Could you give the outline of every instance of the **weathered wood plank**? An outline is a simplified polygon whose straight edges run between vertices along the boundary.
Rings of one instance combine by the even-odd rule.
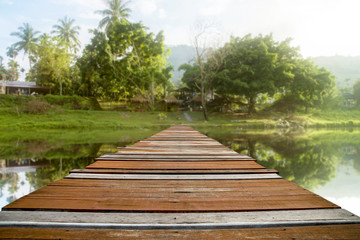
[[[172,239],[177,237],[196,239],[222,239],[252,237],[260,238],[265,237],[306,237],[318,239],[341,237],[355,238],[359,236],[359,217],[341,209],[336,205],[300,187],[296,184],[280,178],[275,170],[268,170],[258,164],[251,157],[240,155],[216,141],[186,126],[174,126],[137,143],[120,149],[117,153],[104,155],[85,169],[72,171],[67,178],[50,184],[6,206],[0,216],[0,237],[41,238],[45,237],[78,238],[82,236],[103,238],[108,236],[125,239],[129,237],[146,238],[150,237]],[[146,229],[163,229],[159,231]]]
[[[217,161],[187,162],[173,161],[175,162],[161,161],[163,162],[155,161],[96,161],[96,162],[86,167],[88,169],[100,168],[115,169],[153,169],[178,170],[182,169],[183,170],[194,170],[194,169],[198,170],[202,169],[206,170],[215,169],[264,169],[264,167],[258,164],[253,161]]]
[[[306,190],[299,187],[295,184],[282,179],[260,180],[223,180],[219,181],[213,180],[184,180],[180,181],[174,180],[158,180],[154,181],[142,180],[102,180],[80,179],[63,179],[36,191],[6,206],[3,210],[21,210],[25,209],[40,210],[93,211],[120,211],[143,212],[202,212],[276,210],[331,208],[339,208],[336,205]]]
[[[141,159],[145,160],[150,159],[188,159],[199,160],[203,159],[222,160],[236,160],[234,159],[241,160],[256,160],[248,156],[234,155],[227,156],[217,155],[189,155],[191,154],[183,155],[157,155],[153,154],[135,155],[116,153],[114,154],[105,154],[98,158],[115,158],[119,159],[123,158],[130,159]]]
[[[278,173],[278,171],[273,169],[242,169],[234,170],[236,169],[222,170],[167,170],[157,170],[159,169],[151,170],[152,169],[146,170],[142,170],[114,169],[75,169],[70,171],[70,173],[92,173],[115,174],[200,174],[204,175],[209,174],[259,174]]]
[[[165,239],[310,239],[314,240],[325,239],[359,239],[360,231],[360,224],[350,224],[346,225],[311,226],[299,227],[287,227],[251,229],[222,229],[186,230],[140,230],[96,229],[72,229],[26,228],[0,228],[0,237],[10,239],[52,239],[61,236],[62,239],[120,239],[124,240],[133,239],[148,239],[152,240]]]
[[[217,174],[216,175],[210,174],[207,175],[191,174],[184,175],[166,174],[157,175],[153,174],[105,174],[83,173],[72,173],[64,178],[73,179],[115,179],[122,180],[127,179],[142,180],[237,180],[260,179],[280,179],[281,177],[277,174]]]
[[[294,223],[298,222],[303,224],[306,222],[310,224],[314,222],[327,224],[326,223],[339,221],[348,222],[360,222],[360,218],[345,210],[341,209],[317,209],[315,210],[262,211],[242,212],[228,212],[206,213],[169,213],[165,214],[159,213],[112,213],[70,212],[18,211],[4,211],[0,216],[1,222],[27,222],[40,223],[44,222],[53,223],[87,223],[124,224],[170,225],[183,224],[211,224],[215,225],[226,224],[232,224],[239,227],[247,225],[252,225],[257,224],[258,226],[265,223],[279,224]]]

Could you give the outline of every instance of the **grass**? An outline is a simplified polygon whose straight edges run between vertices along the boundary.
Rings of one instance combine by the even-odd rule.
[[[100,105],[92,99],[78,97],[74,97],[47,96],[33,97],[0,95],[0,131],[38,130],[65,129],[84,129],[88,130],[141,128],[163,129],[169,126],[177,124],[186,124],[198,128],[219,127],[236,127],[240,129],[265,129],[288,128],[349,128],[360,127],[360,110],[337,110],[325,112],[316,110],[308,114],[287,115],[282,113],[270,112],[261,112],[251,116],[240,114],[209,113],[209,121],[204,121],[202,112],[187,112],[193,121],[187,121],[183,112],[128,112],[104,110],[96,110]],[[43,105],[48,107],[42,110]]]

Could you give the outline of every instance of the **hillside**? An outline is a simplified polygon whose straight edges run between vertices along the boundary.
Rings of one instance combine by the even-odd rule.
[[[180,66],[185,63],[189,63],[194,57],[194,48],[190,46],[184,45],[179,45],[175,46],[167,46],[168,49],[170,49],[170,55],[167,61],[173,66],[174,70],[174,75],[172,79],[173,83],[177,86],[179,84],[183,73],[182,71],[178,71],[179,66]]]
[[[329,57],[313,57],[312,60],[319,66],[324,67],[335,75],[337,84],[341,88],[348,87],[352,87],[355,80],[360,78],[360,56],[351,57],[341,56],[331,56]]]
[[[310,58],[317,66],[324,67],[335,75],[337,84],[339,88],[352,87],[355,80],[360,79],[360,56],[351,57],[341,56],[330,56],[326,57],[322,56]],[[189,63],[194,57],[194,49],[192,46],[184,45],[178,45],[174,46],[167,46],[171,51],[169,56],[168,61],[174,68],[174,75],[172,79],[175,85],[179,85],[183,72],[178,71],[179,66],[185,63]]]

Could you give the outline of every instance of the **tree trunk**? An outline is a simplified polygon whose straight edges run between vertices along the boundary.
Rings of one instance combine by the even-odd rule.
[[[151,83],[151,104],[150,102],[152,109],[154,106],[154,78],[152,73],[151,80],[152,78]]]
[[[208,121],[208,116],[207,112],[206,99],[204,85],[202,81],[201,88],[201,102],[204,118],[205,121]]]
[[[60,90],[60,96],[62,96],[62,80],[59,80]]]
[[[29,53],[29,81],[32,81],[32,76],[31,72],[32,72],[31,57]]]
[[[249,97],[248,100],[248,114],[251,114],[256,112],[255,106],[256,102],[255,97]]]

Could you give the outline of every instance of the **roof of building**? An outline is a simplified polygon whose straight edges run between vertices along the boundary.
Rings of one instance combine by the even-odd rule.
[[[45,89],[49,89],[52,87],[41,86],[37,86],[35,82],[30,82],[14,81],[5,81],[5,86],[7,87],[28,88]]]
[[[132,98],[131,101],[134,102],[141,102],[139,103],[149,102],[149,100],[142,95],[140,94],[138,94]]]
[[[173,95],[169,95],[162,100],[163,101],[167,103],[175,103],[180,104],[184,101],[180,100],[179,100]]]

